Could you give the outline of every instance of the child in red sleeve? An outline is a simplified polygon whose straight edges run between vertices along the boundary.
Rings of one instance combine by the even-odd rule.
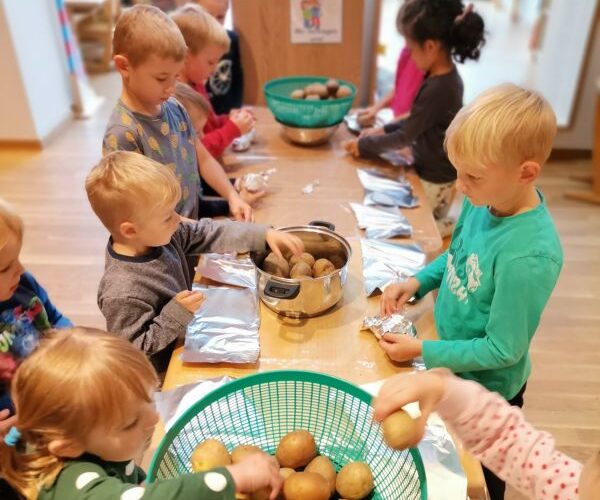
[[[254,128],[255,120],[251,113],[247,109],[233,110],[227,115],[217,115],[211,105],[205,87],[206,81],[215,70],[221,58],[229,50],[230,40],[226,30],[207,12],[198,5],[189,4],[174,12],[172,18],[179,27],[183,35],[188,48],[181,77],[184,82],[188,84],[207,99],[209,103],[209,113],[203,131],[201,142],[214,158],[220,157],[234,139],[248,133]]]

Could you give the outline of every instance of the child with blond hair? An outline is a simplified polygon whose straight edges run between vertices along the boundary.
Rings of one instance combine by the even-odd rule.
[[[206,82],[215,71],[222,56],[229,50],[230,42],[227,32],[208,12],[198,5],[194,4],[187,4],[174,12],[171,17],[180,29],[188,49],[181,76],[182,80],[208,99],[208,95],[205,88]],[[216,158],[221,156],[234,139],[251,131],[255,124],[254,116],[246,109],[233,110],[227,115],[217,115],[211,107],[211,111],[208,118],[201,141],[208,151]]]
[[[27,500],[158,499],[162,500],[211,499],[234,499],[236,492],[250,493],[266,487],[272,489],[271,498],[275,498],[282,484],[276,460],[264,453],[256,453],[236,464],[200,473],[187,473],[175,478],[144,484],[145,472],[133,462],[147,449],[158,419],[151,397],[158,384],[157,375],[144,355],[123,339],[99,330],[76,328],[55,333],[43,340],[39,347],[18,369],[12,385],[19,422],[12,427],[0,446],[0,475]]]
[[[54,328],[63,328],[72,326],[71,322],[53,305],[46,291],[37,281],[33,275],[26,271],[19,259],[23,238],[24,229],[22,220],[10,205],[0,198],[0,411],[13,410],[9,390],[10,382],[19,363],[32,352],[46,332]]]
[[[181,197],[181,187],[172,171],[167,167],[137,153],[129,152],[116,152],[105,156],[87,177],[85,185],[88,197],[93,210],[111,235],[106,251],[105,271],[98,289],[98,304],[107,322],[107,328],[129,340],[148,355],[159,372],[166,370],[175,341],[184,336],[188,325],[203,301],[203,295],[192,290],[194,267],[190,263],[190,258],[204,252],[233,252],[264,251],[268,246],[280,257],[282,248],[288,248],[293,255],[303,252],[303,244],[295,235],[272,229],[265,225],[206,219],[183,222],[175,210]]]
[[[417,421],[418,434],[415,446],[422,436],[428,416],[435,410],[452,429],[466,449],[492,471],[529,498],[537,500],[547,499],[564,500],[600,500],[600,451],[595,450],[584,465],[557,450],[552,435],[536,429],[527,422],[521,409],[511,406],[497,394],[488,391],[479,384],[455,377],[449,370],[439,368],[423,372],[396,375],[385,382],[373,403],[375,420],[380,421],[409,403],[418,402],[421,414]]]
[[[538,94],[510,83],[489,89],[460,111],[448,127],[445,142],[449,157],[457,171],[457,188],[465,197],[461,214],[448,250],[407,281],[389,286],[383,293],[380,312],[385,315],[401,309],[412,296],[421,297],[439,287],[435,310],[435,323],[440,340],[423,341],[402,336],[386,336],[380,344],[392,359],[400,361],[422,356],[427,367],[447,367],[464,378],[473,380],[500,394],[513,405],[522,406],[526,383],[531,371],[529,347],[545,306],[554,288],[563,264],[563,255],[559,237],[543,196],[534,184],[549,156],[556,131],[556,118],[550,105]],[[504,486],[487,473],[486,478],[492,499],[503,498]]]
[[[115,29],[113,39],[113,59],[122,79],[122,92],[111,116],[103,140],[103,153],[121,150],[138,152],[168,166],[176,175],[182,187],[182,196],[177,206],[177,212],[184,217],[195,219],[199,218],[199,201],[202,193],[200,177],[227,201],[231,213],[237,220],[252,220],[252,208],[239,195],[229,181],[223,169],[199,142],[188,114],[182,106],[171,97],[187,51],[185,42],[178,28],[168,16],[157,8],[146,5],[137,5],[121,14]]]

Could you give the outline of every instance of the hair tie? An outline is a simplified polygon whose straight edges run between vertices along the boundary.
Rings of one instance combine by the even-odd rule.
[[[456,16],[454,22],[456,24],[461,23],[467,15],[474,11],[474,7],[473,3],[469,3],[465,8],[462,13]]]
[[[5,436],[4,438],[4,442],[7,446],[12,447],[16,446],[16,445],[19,441],[21,438],[21,432],[15,426],[11,426],[10,430],[8,432]]]

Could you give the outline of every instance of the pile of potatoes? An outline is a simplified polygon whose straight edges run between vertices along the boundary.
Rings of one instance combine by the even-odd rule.
[[[312,254],[305,252],[298,256],[291,255],[288,260],[280,258],[271,251],[263,261],[262,268],[265,272],[277,277],[298,279],[305,278],[318,278],[329,274],[336,270],[336,266],[329,260],[325,258],[316,259]]]
[[[325,84],[321,83],[314,83],[307,85],[303,88],[295,89],[290,93],[290,97],[294,99],[315,100],[338,99],[348,97],[352,95],[352,89],[346,85],[340,85],[336,79],[330,78]]]
[[[337,474],[331,459],[318,454],[316,443],[312,434],[305,430],[296,430],[285,435],[280,441],[276,450],[275,456],[280,466],[280,473],[284,480],[283,488],[278,498],[282,500],[327,500],[337,492],[340,499],[358,500],[368,497],[374,488],[374,478],[369,466],[363,462],[351,462],[343,466]],[[234,448],[230,455],[221,441],[210,439],[198,444],[191,457],[192,470],[198,472],[235,463],[252,453],[263,453],[260,448],[250,445],[241,445]],[[270,491],[262,491],[248,495],[239,495],[235,498],[250,500],[269,499]]]

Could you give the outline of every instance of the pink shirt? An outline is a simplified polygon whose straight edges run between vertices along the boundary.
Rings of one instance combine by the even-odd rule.
[[[494,473],[524,494],[534,499],[563,500],[578,498],[578,484],[582,468],[581,464],[555,449],[555,442],[550,434],[535,429],[526,420],[520,408],[510,406],[499,394],[489,392],[479,384],[449,375],[447,390],[436,410],[439,414],[452,428],[468,450],[486,465]]]
[[[397,65],[394,94],[391,105],[395,117],[410,112],[414,100],[424,78],[424,74],[415,64],[410,56],[410,50],[405,46],[400,53]]]

